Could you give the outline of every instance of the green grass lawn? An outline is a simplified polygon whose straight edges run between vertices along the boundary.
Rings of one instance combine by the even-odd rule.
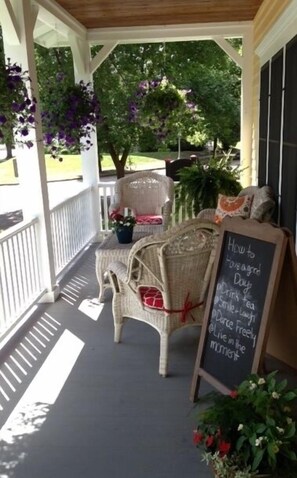
[[[62,163],[53,159],[48,155],[46,155],[46,161],[47,177],[49,181],[54,180],[72,179],[76,178],[82,174],[81,167],[81,160],[80,155],[64,155]],[[165,167],[165,164],[163,160],[168,158],[173,159],[177,159],[177,152],[157,152],[153,153],[136,153],[129,156],[126,167],[127,170],[131,170],[160,169]],[[15,177],[13,159],[0,162],[0,185],[18,183],[18,178]],[[111,174],[115,174],[115,168],[110,156],[104,153],[102,163],[102,170],[103,172],[111,171]],[[182,154],[186,157],[191,153],[187,152]]]

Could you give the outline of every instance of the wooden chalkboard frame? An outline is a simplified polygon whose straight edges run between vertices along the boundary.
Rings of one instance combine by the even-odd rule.
[[[256,220],[239,218],[241,217],[231,218],[228,217],[223,220],[217,247],[213,270],[208,293],[196,360],[194,370],[190,394],[190,401],[197,401],[201,377],[206,380],[221,392],[227,394],[231,391],[229,387],[212,375],[208,373],[202,365],[204,359],[206,342],[218,277],[219,277],[226,238],[228,233],[233,233],[275,245],[273,257],[267,287],[254,354],[250,373],[256,373],[262,369],[265,350],[269,334],[268,326],[271,319],[277,297],[277,293],[285,256],[288,239],[286,231],[278,227],[268,223],[260,223]]]

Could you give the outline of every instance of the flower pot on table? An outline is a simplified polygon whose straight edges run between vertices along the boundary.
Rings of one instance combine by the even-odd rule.
[[[117,238],[119,243],[123,244],[127,244],[132,242],[133,236],[133,227],[123,227],[125,228],[118,229],[116,232]]]

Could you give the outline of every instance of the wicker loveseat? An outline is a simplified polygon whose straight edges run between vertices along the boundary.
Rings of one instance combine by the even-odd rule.
[[[254,186],[250,186],[243,189],[237,196],[251,196],[252,200],[249,218],[258,220],[263,222],[267,222],[271,220],[275,207],[275,200],[272,188],[268,185],[260,187]],[[209,208],[210,209],[204,209],[198,213],[197,217],[203,220],[214,220],[215,212],[217,210]]]
[[[146,171],[141,171],[126,176],[117,180],[115,186],[115,201],[110,205],[109,214],[116,212],[123,214],[125,208],[129,209],[136,216],[137,224],[162,224],[165,231],[168,226],[173,204],[174,194],[174,181],[170,178],[154,172]]]
[[[109,264],[109,275],[113,290],[113,296],[114,338],[115,342],[120,342],[122,329],[125,319],[131,318],[142,321],[155,328],[160,333],[160,346],[159,373],[163,376],[167,375],[168,353],[168,342],[170,334],[174,331],[183,327],[201,325],[204,312],[204,302],[210,278],[218,235],[219,227],[208,221],[204,222],[196,218],[187,221],[164,232],[143,238],[134,245],[130,252],[127,266],[117,261]]]

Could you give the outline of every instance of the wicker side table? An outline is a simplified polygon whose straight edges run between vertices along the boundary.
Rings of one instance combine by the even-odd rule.
[[[99,246],[96,250],[95,254],[96,256],[96,274],[99,285],[99,296],[98,298],[100,302],[104,302],[104,293],[106,289],[111,287],[108,281],[104,277],[109,264],[110,263],[115,260],[119,260],[126,264],[132,246],[140,239],[154,233],[162,232],[163,226],[137,226],[134,228],[133,239],[131,243],[127,244],[120,244],[117,239],[116,234],[110,233]]]

